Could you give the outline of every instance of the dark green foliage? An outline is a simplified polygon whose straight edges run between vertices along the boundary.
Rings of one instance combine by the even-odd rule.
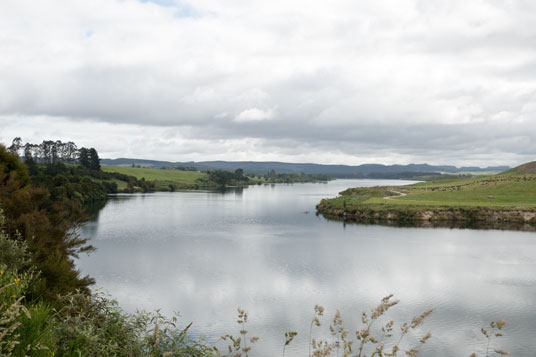
[[[278,174],[273,170],[262,177],[257,178],[253,176],[249,177],[245,175],[243,170],[239,168],[233,172],[221,170],[219,170],[208,172],[209,176],[208,181],[220,187],[231,186],[243,186],[258,183],[298,183],[328,181],[332,179],[329,176],[325,175],[315,175],[288,173]]]
[[[97,152],[94,147],[89,149],[82,146],[78,152],[78,161],[81,166],[90,170],[99,171],[101,167],[100,164],[100,160]]]
[[[320,174],[288,173],[277,174],[273,169],[272,171],[268,173],[263,176],[265,182],[272,183],[294,183],[317,182],[325,182],[333,179],[327,175]]]
[[[197,171],[197,168],[192,166],[174,166],[173,168],[174,170],[185,171]]]
[[[210,172],[209,175],[209,180],[214,182],[215,183],[220,186],[224,186],[228,185],[231,181],[235,179],[235,174],[231,172],[227,171],[219,170],[215,170],[217,171]]]
[[[29,183],[29,179],[26,166],[20,162],[16,154],[11,153],[7,151],[4,147],[0,145],[0,184],[7,185],[10,180],[12,185],[14,183],[20,187],[24,186]]]
[[[10,268],[10,270],[18,273],[26,272],[34,276],[35,270],[31,258],[27,243],[23,239],[21,235],[17,234],[11,239],[4,230],[5,220],[3,211],[0,207],[0,264],[3,264]]]
[[[238,169],[234,172],[219,170],[209,172],[209,181],[211,181],[217,185],[222,187],[229,186],[238,186],[247,185],[249,182],[249,178],[243,175],[243,170]]]
[[[18,356],[22,357],[27,355],[27,346],[36,346],[30,355],[33,357],[48,357],[52,355],[52,351],[56,351],[57,337],[54,332],[55,326],[53,319],[53,311],[51,307],[43,303],[28,306],[28,315],[22,313],[17,321],[21,324],[17,331],[20,335],[19,343],[13,351],[13,356]]]
[[[197,168],[192,166],[161,166],[160,169],[163,170],[170,170],[187,171],[197,171]],[[133,163],[131,167],[137,167]]]
[[[92,170],[100,170],[101,166],[100,165],[100,160],[97,152],[94,148],[90,148],[89,151],[88,155],[89,163],[89,168]]]
[[[104,172],[99,170],[94,170],[81,166],[66,165],[61,163],[47,165],[39,165],[34,168],[31,178],[33,186],[45,188],[50,192],[51,199],[56,200],[66,199],[78,201],[80,205],[84,206],[99,201],[105,201],[108,194],[112,194],[120,192],[154,192],[154,181],[138,180],[134,177],[117,173]],[[121,181],[125,182],[127,186],[127,190],[120,190],[116,181]]]
[[[103,181],[95,178],[101,176],[96,172],[82,167],[68,166],[62,163],[58,163],[42,166],[38,166],[34,174],[31,178],[33,186],[47,189],[50,193],[51,199],[55,201],[64,199],[69,200],[76,200],[81,205],[107,199],[107,193],[115,193],[117,190],[116,184],[111,182],[105,185]]]
[[[79,157],[78,161],[81,166],[87,168],[91,167],[90,166],[89,159],[89,154],[87,149],[83,147],[79,150]]]
[[[8,149],[8,151],[16,155],[17,155],[22,146],[22,141],[21,137],[17,137],[13,139],[12,144]]]
[[[21,346],[21,322],[24,314],[29,318],[31,317],[27,308],[22,303],[25,293],[30,285],[33,277],[27,273],[21,273],[13,270],[5,264],[0,263],[0,356],[22,355],[17,350],[21,348],[25,351],[24,355],[31,354],[36,351],[38,346],[27,345]]]
[[[36,187],[29,184],[29,178],[23,164],[19,162],[17,157],[7,152],[4,147],[0,145],[0,206],[4,211],[5,219],[3,230],[11,239],[25,240],[31,255],[32,263],[41,273],[38,278],[35,288],[31,293],[32,298],[42,298],[48,301],[54,301],[58,293],[65,293],[79,289],[84,289],[93,281],[87,277],[80,277],[72,259],[79,253],[90,249],[85,240],[78,237],[75,230],[86,218],[77,201],[61,197],[56,197],[45,187]],[[56,187],[53,179],[49,178],[50,185],[54,190],[65,187],[61,186]],[[58,182],[65,181],[60,178]]]
[[[38,175],[39,171],[38,166],[33,158],[29,157],[31,158],[24,159],[26,160],[24,162],[28,169],[28,173],[30,176],[34,176]]]
[[[102,184],[104,187],[107,193],[117,193],[118,191],[118,186],[116,182],[110,181],[103,181]]]

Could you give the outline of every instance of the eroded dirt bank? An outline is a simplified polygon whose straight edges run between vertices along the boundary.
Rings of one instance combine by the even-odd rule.
[[[337,218],[359,222],[373,223],[382,221],[407,223],[430,224],[442,222],[456,222],[469,223],[471,222],[483,224],[488,223],[492,225],[506,223],[510,223],[536,225],[536,209],[528,208],[482,208],[478,207],[456,208],[447,207],[431,208],[424,208],[414,207],[406,209],[391,209],[380,207],[363,206],[362,208],[352,208],[351,210],[335,209],[324,206],[322,203],[317,206],[317,211],[328,218]]]

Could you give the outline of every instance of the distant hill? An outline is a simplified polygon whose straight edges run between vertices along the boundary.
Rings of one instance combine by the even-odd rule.
[[[532,161],[521,165],[509,170],[504,172],[504,174],[532,174],[536,173],[536,161]]]
[[[273,170],[279,173],[325,174],[337,178],[386,178],[411,177],[411,173],[418,174],[413,176],[421,176],[433,173],[446,173],[451,174],[472,172],[477,173],[481,172],[498,173],[510,169],[508,166],[498,166],[482,168],[474,167],[436,166],[425,164],[393,165],[369,164],[365,164],[357,166],[341,165],[329,165],[306,163],[267,162],[245,161],[214,161],[192,162],[175,162],[126,158],[120,158],[116,159],[102,159],[100,164],[115,166],[138,166],[158,169],[164,167],[169,168],[177,166],[190,167],[195,167],[198,171],[215,170],[219,169],[233,171],[241,167],[246,173],[260,175],[264,174]]]

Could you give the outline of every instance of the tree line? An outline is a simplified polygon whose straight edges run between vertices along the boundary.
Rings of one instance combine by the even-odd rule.
[[[43,140],[41,144],[28,143],[24,143],[20,137],[13,138],[12,144],[8,147],[8,151],[22,158],[25,162],[29,162],[33,161],[37,163],[45,164],[45,165],[62,163],[71,164],[79,164],[91,170],[100,170],[100,160],[97,152],[95,148],[87,148],[83,147],[79,148],[73,141],[63,142],[60,140]]]

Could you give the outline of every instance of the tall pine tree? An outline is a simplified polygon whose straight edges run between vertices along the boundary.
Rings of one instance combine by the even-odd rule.
[[[86,168],[90,168],[89,159],[89,152],[87,148],[83,147],[79,149],[79,164],[84,167]]]
[[[97,151],[93,148],[92,147],[89,151],[89,168],[93,170],[100,170],[101,166],[100,165],[100,159],[99,159]]]

